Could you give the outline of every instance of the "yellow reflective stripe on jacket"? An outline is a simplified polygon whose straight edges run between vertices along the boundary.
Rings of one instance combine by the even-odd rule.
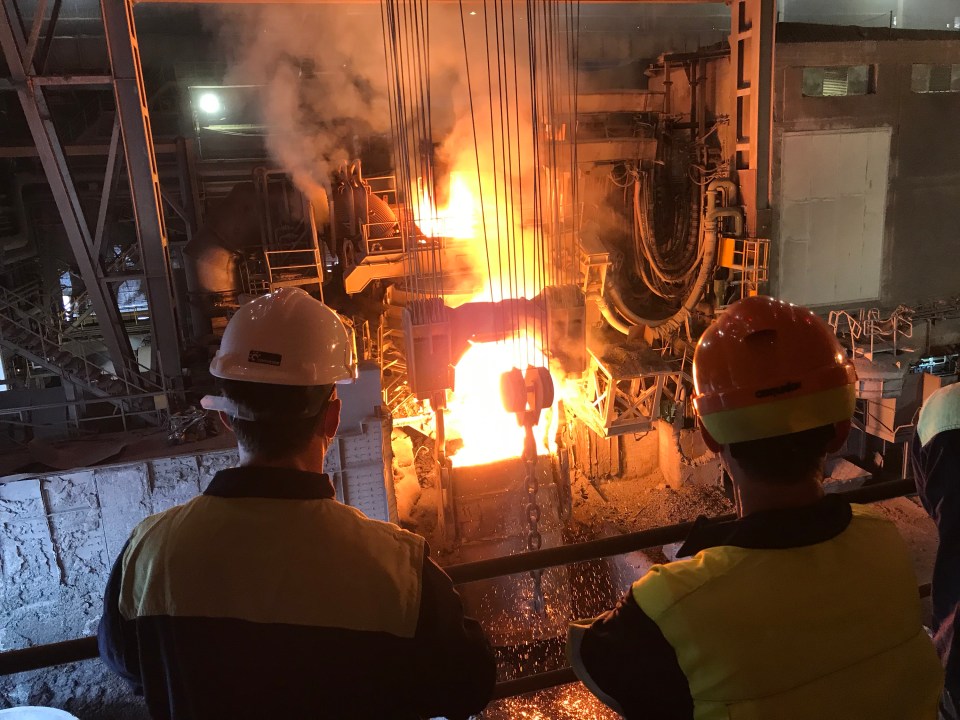
[[[835,538],[815,545],[785,549],[750,549],[728,546],[709,548],[690,559],[654,568],[632,586],[632,593],[640,608],[655,621],[675,650],[690,687],[697,720],[734,720],[837,718],[848,720],[905,720],[934,717],[943,677],[936,654],[922,627],[917,587],[907,548],[894,525],[868,509],[854,505],[851,524]]]
[[[419,615],[424,540],[389,523],[368,519],[355,509],[331,500],[300,500],[201,496],[143,521],[133,533],[124,557],[119,609],[126,619],[149,616],[234,618],[247,621],[387,632],[400,637],[414,637]]]

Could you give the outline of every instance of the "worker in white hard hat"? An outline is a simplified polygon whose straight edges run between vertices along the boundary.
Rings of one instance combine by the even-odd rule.
[[[926,399],[920,411],[910,451],[911,462],[919,498],[937,526],[939,541],[932,579],[932,625],[935,645],[945,669],[946,677],[940,712],[943,720],[958,720],[960,716],[960,631],[957,626],[960,621],[960,383],[953,383],[937,389]]]
[[[334,486],[322,471],[323,455],[338,426],[340,405],[335,388],[354,377],[353,342],[338,314],[299,289],[283,289],[242,306],[228,324],[210,372],[221,381],[222,395],[204,397],[203,406],[217,411],[238,437],[239,466],[217,473],[201,496],[143,520],[135,529],[114,566],[107,586],[99,635],[101,658],[144,696],[152,717],[177,720],[215,718],[467,718],[487,705],[495,680],[495,660],[477,622],[464,617],[460,599],[447,575],[431,560],[424,539],[391,524],[373,520],[336,500]]]

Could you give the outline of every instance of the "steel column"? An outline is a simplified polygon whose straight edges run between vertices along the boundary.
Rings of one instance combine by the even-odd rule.
[[[772,111],[772,84],[775,38],[776,0],[734,0],[731,5],[731,24],[730,49],[736,95],[735,120],[734,127],[736,146],[733,158],[745,208],[746,230],[749,237],[769,237],[771,220],[770,193]]]
[[[153,347],[157,354],[159,373],[176,383],[182,374],[180,358],[180,339],[172,299],[170,268],[159,180],[133,14],[133,4],[128,0],[101,0],[101,7],[114,84],[116,108],[122,130],[127,168],[144,272],[144,289],[148,300],[153,331]]]
[[[26,42],[12,0],[4,0],[0,5],[0,45],[45,173],[57,206],[81,275],[85,283],[104,343],[114,363],[116,374],[126,378],[134,364],[134,356],[114,299],[103,279],[100,260],[92,251],[92,239],[44,96],[42,87],[32,84],[21,55]]]

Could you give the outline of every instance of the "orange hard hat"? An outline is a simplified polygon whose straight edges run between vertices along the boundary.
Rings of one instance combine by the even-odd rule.
[[[695,408],[705,429],[716,442],[722,445],[783,435],[849,420],[854,412],[857,379],[855,370],[830,327],[809,309],[763,296],[753,296],[734,303],[701,336],[694,355]]]

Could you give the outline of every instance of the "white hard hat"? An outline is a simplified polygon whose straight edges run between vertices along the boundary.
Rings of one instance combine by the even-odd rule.
[[[235,381],[281,385],[314,386],[348,382],[357,377],[352,334],[337,313],[299,288],[283,288],[242,306],[228,323],[219,349],[210,366],[210,373],[216,377]]]

